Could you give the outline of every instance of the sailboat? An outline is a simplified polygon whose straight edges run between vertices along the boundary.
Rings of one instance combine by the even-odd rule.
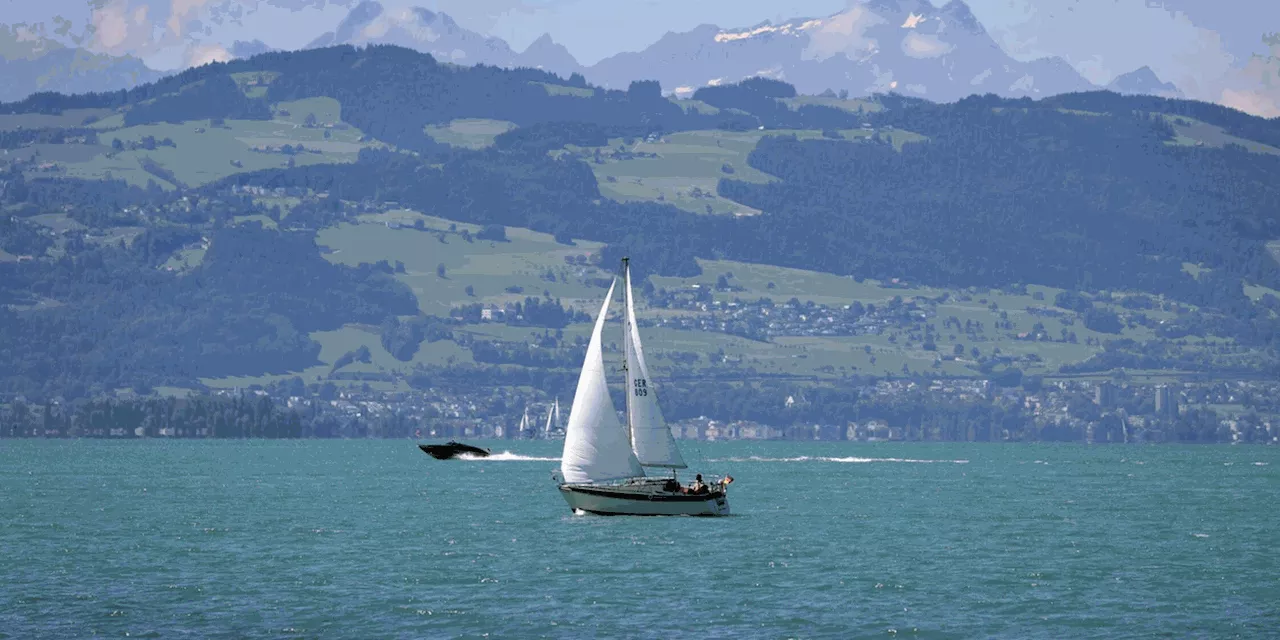
[[[530,422],[527,405],[516,433],[515,438],[524,438],[526,434],[530,431]]]
[[[549,408],[547,419],[543,434],[543,439],[551,439],[557,435],[561,435],[562,428],[561,426],[560,409],[557,397],[553,405]]]
[[[621,261],[625,304],[623,323],[624,365],[627,392],[626,425],[622,424],[609,394],[601,339],[618,278],[614,278],[593,329],[570,412],[557,483],[559,490],[573,512],[606,515],[680,515],[717,516],[728,515],[727,488],[730,477],[682,488],[674,473],[687,467],[661,412],[644,357],[634,311],[628,258]],[[660,477],[646,475],[645,469],[667,469],[672,475]]]

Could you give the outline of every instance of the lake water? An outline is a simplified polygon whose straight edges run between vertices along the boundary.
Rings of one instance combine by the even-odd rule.
[[[716,519],[573,516],[550,480],[560,443],[481,443],[505,454],[485,461],[435,461],[407,441],[135,442],[0,440],[0,637],[672,638],[955,638],[1280,637],[1280,448],[1238,447],[800,443],[681,443],[695,471],[733,474],[730,502],[736,516]]]

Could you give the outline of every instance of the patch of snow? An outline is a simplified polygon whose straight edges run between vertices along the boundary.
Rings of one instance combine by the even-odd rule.
[[[717,42],[729,42],[746,39],[762,35],[775,33],[787,35],[799,35],[799,32],[806,31],[822,25],[822,20],[809,20],[798,25],[791,23],[776,26],[767,24],[751,29],[743,31],[722,31],[713,38]]]
[[[802,59],[822,61],[840,54],[855,62],[866,60],[879,51],[879,44],[876,39],[868,36],[867,32],[873,27],[885,23],[885,19],[862,5],[854,5],[846,12],[833,16],[822,22],[810,34],[809,42],[802,55]]]
[[[951,44],[941,40],[935,35],[918,33],[913,31],[902,40],[902,49],[905,54],[913,58],[921,59],[936,58],[951,52],[955,47]]]
[[[1011,92],[1025,92],[1032,91],[1034,87],[1034,78],[1030,75],[1024,75],[1008,87]]]

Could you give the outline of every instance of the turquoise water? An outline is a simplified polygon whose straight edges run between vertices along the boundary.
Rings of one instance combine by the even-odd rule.
[[[572,516],[549,478],[555,458],[559,443],[487,443],[518,454],[485,461],[435,461],[405,441],[179,442],[0,441],[0,637],[671,638],[894,637],[898,638],[1279,637],[1280,624],[1280,449],[1257,447],[962,445],[819,443],[683,443],[697,471],[734,474],[729,500],[736,516],[717,519]]]

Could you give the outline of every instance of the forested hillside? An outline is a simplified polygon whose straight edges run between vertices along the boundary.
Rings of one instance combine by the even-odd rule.
[[[704,277],[729,298],[744,290],[726,275],[702,271],[708,260],[889,283],[874,295],[899,296],[891,287],[927,287],[929,310],[968,296],[1001,332],[1063,344],[1057,371],[1106,371],[1134,364],[1252,372],[1275,371],[1280,267],[1269,244],[1280,237],[1280,124],[1207,104],[1103,93],[1070,95],[1039,101],[975,97],[944,106],[895,96],[799,105],[792,86],[763,78],[699,90],[691,101],[667,99],[653,81],[612,92],[541,71],[452,66],[406,49],[337,47],[207,65],[133,90],[80,96],[42,94],[0,108],[0,394],[76,398],[163,386],[199,388],[217,378],[307,375],[304,386],[335,380],[409,387],[480,367],[481,377],[571,384],[582,310],[601,294],[617,258],[630,254],[650,303],[675,299],[657,280]],[[1015,365],[972,323],[940,329],[931,321],[875,348],[903,354],[891,370],[912,371],[913,357],[934,365],[931,375],[993,376]],[[986,301],[982,291],[1020,292],[1034,307],[1028,284],[1078,296],[1018,321]],[[816,364],[802,374],[823,380],[887,370],[868,345],[854,369]],[[543,334],[482,332],[481,311],[509,310],[508,327],[539,327]],[[757,367],[722,354],[697,366],[714,378]],[[709,328],[769,343],[768,327],[720,323]],[[519,236],[520,258],[503,258],[504,228],[548,234]],[[524,320],[526,309],[552,308],[558,321]],[[792,298],[782,281],[755,296]],[[1224,344],[1185,345],[1173,341],[1212,335]],[[936,347],[948,332],[954,355],[944,362]],[[701,333],[692,352],[722,348]],[[1037,320],[1064,314],[1060,334]],[[383,224],[378,240],[346,241]],[[881,321],[860,305],[864,328]],[[670,364],[694,361],[672,349]]]

